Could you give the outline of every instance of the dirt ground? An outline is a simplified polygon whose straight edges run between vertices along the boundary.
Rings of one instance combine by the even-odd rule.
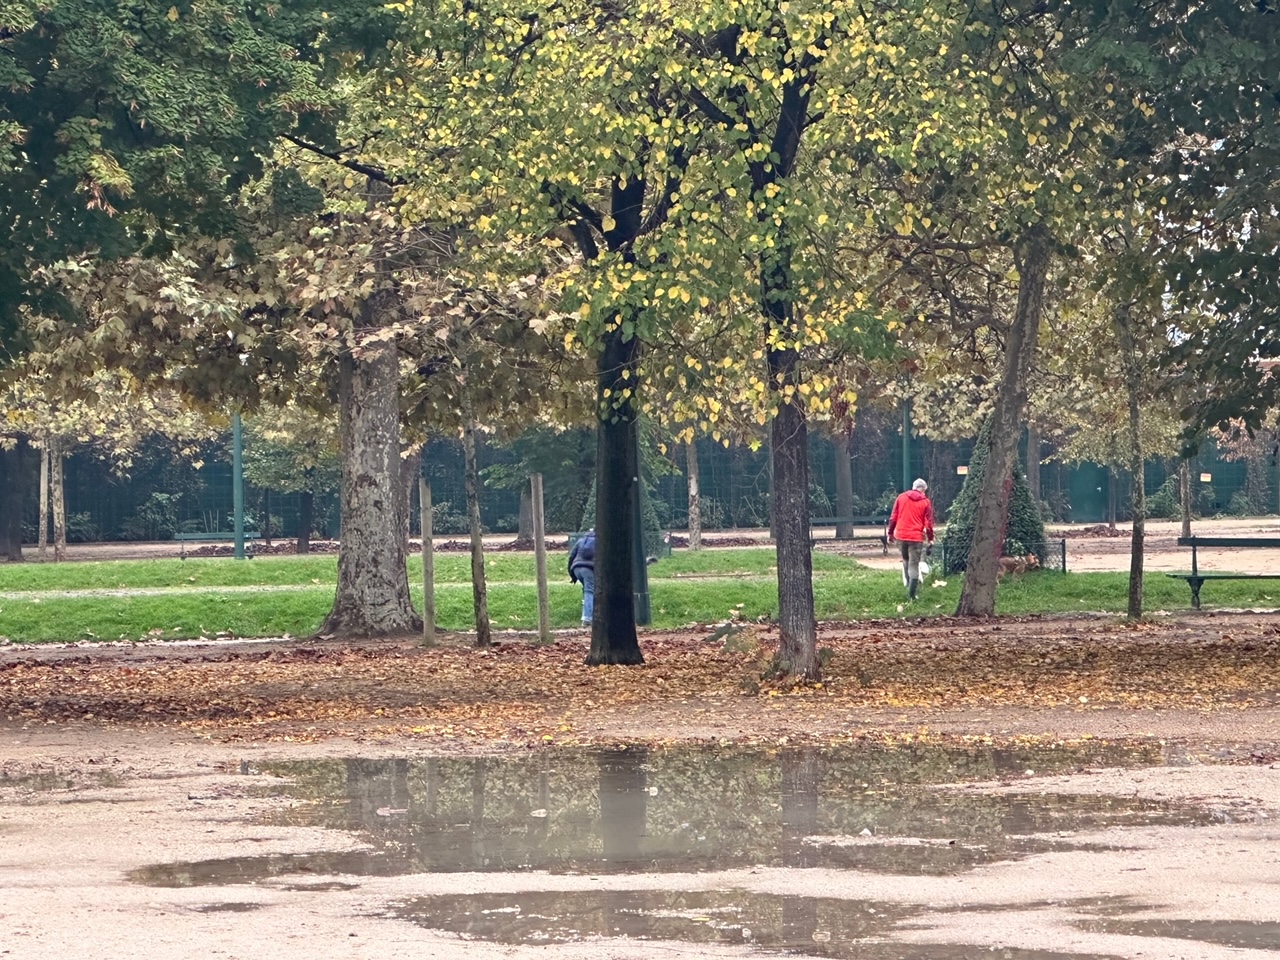
[[[813,947],[815,955],[918,958],[1001,956],[1026,960],[1109,957],[1240,960],[1280,955],[1280,615],[1218,613],[1180,616],[1136,627],[1105,617],[870,623],[825,626],[820,643],[832,652],[823,684],[792,688],[758,682],[773,636],[753,628],[723,644],[697,632],[651,633],[642,640],[649,662],[642,668],[589,669],[580,664],[587,638],[572,632],[548,648],[513,642],[483,653],[457,643],[426,651],[409,641],[346,646],[304,642],[0,649],[0,957],[13,960],[223,957],[265,960],[437,957],[506,958],[637,958],[747,956],[749,948],[667,941],[593,940],[545,947],[465,939],[388,917],[389,904],[434,893],[528,891],[722,890],[903,905],[916,913],[884,943]],[[1011,743],[1084,738],[1152,742],[1184,758],[1181,765],[1037,775],[956,787],[977,794],[1077,795],[1183,801],[1231,815],[1207,824],[1112,827],[1074,834],[1068,847],[944,876],[785,867],[596,876],[521,872],[312,877],[303,885],[280,878],[232,886],[150,887],[128,882],[129,872],[156,863],[363,848],[368,838],[282,816],[301,802],[272,791],[272,778],[242,771],[269,760],[511,753],[623,743],[706,746],[959,741],[965,737]],[[1127,561],[1125,539],[1078,537],[1069,541],[1070,569],[1120,569]],[[1155,527],[1149,569],[1185,568],[1185,551],[1160,547],[1178,534]],[[1280,533],[1280,527],[1247,520],[1211,532]],[[1130,927],[1101,924],[1098,910],[1124,904]],[[1276,558],[1251,550],[1248,569],[1274,569]]]

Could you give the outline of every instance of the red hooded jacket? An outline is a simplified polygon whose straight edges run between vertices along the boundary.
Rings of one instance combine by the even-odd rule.
[[[931,502],[925,494],[913,489],[900,494],[895,501],[888,523],[887,532],[888,537],[901,541],[934,543],[934,518]]]

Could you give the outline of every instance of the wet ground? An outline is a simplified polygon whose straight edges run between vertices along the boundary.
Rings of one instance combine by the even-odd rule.
[[[276,759],[290,750],[192,750],[139,766],[156,744],[140,744],[140,756],[0,765],[0,957],[196,956],[271,957],[623,957],[782,956],[919,960],[995,957],[1028,960],[1116,957],[1248,958],[1280,955],[1280,773],[1252,745],[1086,739],[1072,742],[940,743],[763,749],[700,747],[557,750],[483,757],[395,756],[385,745],[354,757],[308,747],[305,759]]]

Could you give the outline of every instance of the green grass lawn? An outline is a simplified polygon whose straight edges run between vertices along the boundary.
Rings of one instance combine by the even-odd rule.
[[[224,558],[169,559],[0,565],[0,593],[23,591],[102,590],[140,588],[175,588],[237,586],[333,585],[336,577],[336,556],[330,555],[266,556],[247,561]],[[775,557],[773,549],[745,548],[694,552],[680,551],[649,568],[651,580],[692,576],[774,575]],[[532,554],[487,553],[486,566],[490,583],[535,581],[535,562]],[[470,584],[470,555],[459,553],[440,553],[435,556],[436,583]],[[849,560],[831,554],[814,554],[814,571],[836,571],[849,568]],[[548,570],[551,581],[567,580],[567,552],[548,553]],[[420,555],[412,555],[408,564],[410,581],[421,584],[422,568]]]
[[[306,635],[316,630],[332,603],[336,569],[334,556],[265,557],[246,562],[225,558],[0,566],[0,636],[19,642],[199,637],[227,633],[237,636]],[[665,628],[722,621],[734,615],[751,619],[776,615],[775,554],[770,548],[679,552],[649,568],[654,627]],[[898,572],[869,569],[839,555],[814,554],[816,610],[821,620],[948,615],[954,611],[960,589],[958,576],[940,587],[928,582],[915,603],[906,602]],[[1057,574],[1044,571],[1000,584],[997,599],[1000,614],[1122,612],[1126,609],[1127,575],[1122,573]],[[533,558],[522,554],[493,554],[488,557],[490,618],[495,629],[535,629],[536,617]],[[472,625],[468,557],[460,554],[437,555],[437,619],[442,630],[466,630]],[[1280,581],[1225,581],[1206,584],[1202,597],[1207,607],[1280,608]],[[564,552],[550,556],[552,622],[557,628],[576,625],[580,613],[581,590],[567,581]],[[1146,577],[1146,609],[1186,611],[1191,603],[1187,584],[1156,573]],[[415,603],[421,603],[421,562],[414,557],[408,571]],[[77,595],[78,591],[144,589],[157,592],[131,596]]]

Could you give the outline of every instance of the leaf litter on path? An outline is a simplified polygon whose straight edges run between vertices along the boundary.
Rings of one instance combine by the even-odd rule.
[[[587,667],[583,662],[590,640],[581,634],[546,645],[511,641],[489,649],[452,645],[426,649],[411,643],[323,644],[297,640],[269,649],[233,648],[165,655],[150,648],[99,655],[84,647],[59,660],[5,647],[0,664],[0,716],[16,722],[68,722],[177,726],[231,739],[317,739],[349,733],[409,735],[438,742],[534,745],[594,742],[607,738],[610,718],[651,707],[655,715],[689,717],[688,739],[713,737],[727,715],[760,738],[795,735],[811,721],[815,730],[854,725],[857,712],[875,708],[1037,708],[1224,709],[1272,702],[1280,684],[1280,618],[1264,615],[1177,618],[1135,625],[1099,618],[1005,618],[989,621],[882,622],[823,626],[819,640],[826,662],[822,682],[790,684],[762,679],[777,640],[774,629],[751,625],[744,635],[707,642],[711,628],[644,634],[645,665],[635,667]]]

